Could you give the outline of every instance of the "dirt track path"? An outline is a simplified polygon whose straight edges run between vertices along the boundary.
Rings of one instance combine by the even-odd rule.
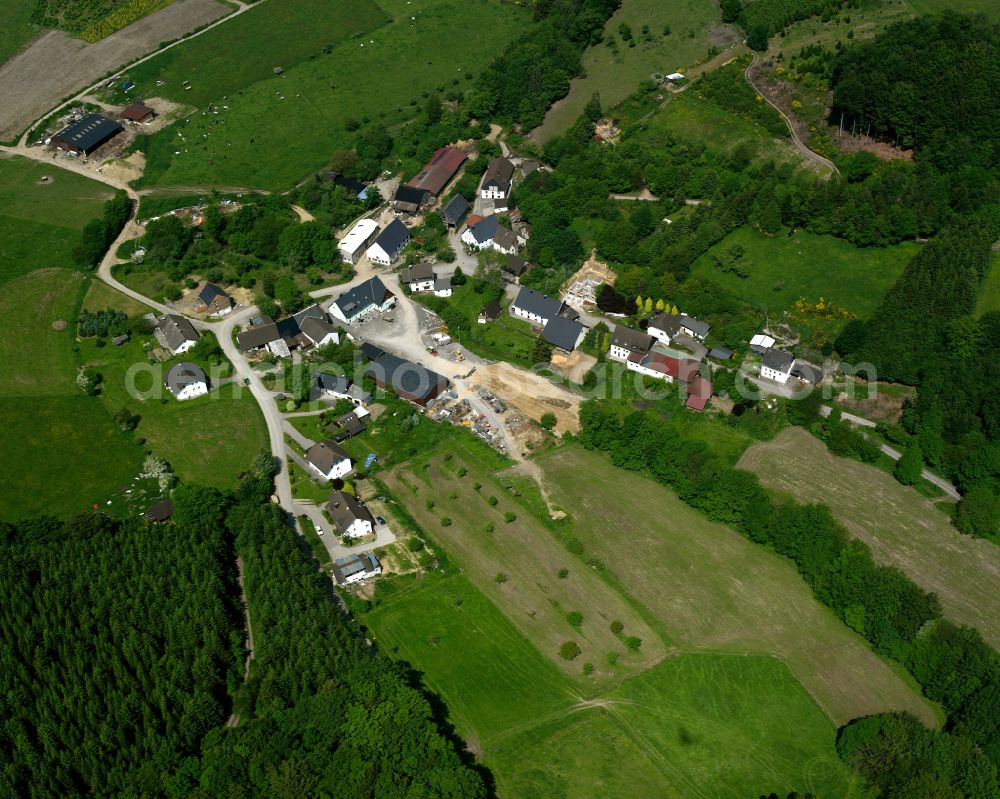
[[[839,169],[832,161],[817,153],[806,146],[799,137],[794,125],[784,111],[768,98],[766,94],[755,85],[751,77],[751,71],[756,64],[758,59],[757,53],[753,53],[752,61],[745,71],[744,76],[750,87],[768,103],[782,118],[789,130],[791,139],[795,147],[804,158],[839,175]]]
[[[244,565],[241,557],[238,557],[236,562],[238,571],[238,582],[240,590],[241,602],[243,607],[246,631],[246,647],[247,653],[245,663],[243,680],[245,684],[249,679],[251,662],[254,657],[254,645],[252,627],[249,606],[245,590],[244,579]],[[224,726],[231,728],[238,725],[240,718],[238,714],[232,713]]]

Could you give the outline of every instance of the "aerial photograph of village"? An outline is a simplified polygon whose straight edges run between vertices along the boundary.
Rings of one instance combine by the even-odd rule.
[[[0,799],[1000,799],[1000,0],[0,0],[0,793]]]

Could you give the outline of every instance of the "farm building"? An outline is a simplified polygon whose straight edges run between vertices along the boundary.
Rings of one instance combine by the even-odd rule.
[[[54,135],[51,139],[51,144],[56,147],[67,152],[88,155],[123,131],[122,125],[115,121],[97,114],[87,114],[78,121],[69,125]]]
[[[471,209],[469,203],[460,194],[456,194],[441,208],[440,215],[442,219],[449,228],[457,228]]]
[[[366,366],[365,375],[371,377],[380,388],[392,390],[401,398],[423,407],[449,388],[449,382],[445,377],[429,370],[418,364],[404,360],[388,353],[383,352],[380,356]]]
[[[453,147],[443,147],[436,151],[432,157],[418,174],[408,181],[407,186],[424,190],[435,197],[439,195],[468,157],[468,153]]]
[[[303,310],[277,322],[261,319],[262,323],[237,334],[237,344],[242,352],[248,352],[264,349],[278,357],[288,357],[293,349],[324,346],[329,343],[339,343],[339,333],[330,316],[317,303]]]
[[[761,377],[783,384],[788,380],[795,362],[794,357],[789,353],[770,347],[764,355],[761,371]]]
[[[369,247],[378,235],[380,229],[377,223],[371,219],[360,219],[351,229],[345,237],[338,242],[338,249],[343,261],[350,264],[356,264],[365,250]]]
[[[410,241],[410,232],[400,220],[395,219],[382,231],[367,250],[368,259],[374,263],[385,266],[390,266]]]
[[[477,218],[471,215],[468,220],[468,226],[461,236],[461,240],[470,247],[480,251],[492,247],[494,237],[500,229],[499,221],[494,213],[485,218]]]
[[[395,305],[395,296],[378,277],[374,277],[338,296],[330,307],[331,314],[349,324],[374,311],[383,311],[387,310]]]
[[[579,322],[559,316],[550,319],[543,328],[542,337],[552,345],[567,352],[571,352],[579,346],[586,334],[586,328]]]
[[[394,210],[404,213],[415,214],[419,213],[423,205],[429,199],[429,194],[427,190],[406,185],[402,185],[398,187],[393,199],[393,206]]]
[[[370,187],[359,181],[347,177],[339,173],[330,171],[321,178],[321,182],[328,183],[332,182],[337,186],[342,187],[358,200],[366,200]]]
[[[141,102],[136,102],[125,107],[120,114],[121,118],[127,121],[135,123],[142,123],[151,119],[155,114],[155,110]]]
[[[618,325],[614,330],[610,341],[609,358],[623,362],[627,362],[633,353],[645,355],[649,352],[654,343],[654,338],[649,334],[636,331],[624,326]]]

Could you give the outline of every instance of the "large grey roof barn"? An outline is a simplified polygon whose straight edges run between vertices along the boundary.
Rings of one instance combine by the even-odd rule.
[[[513,303],[514,306],[543,319],[551,319],[559,315],[563,308],[564,303],[537,292],[527,287],[522,287]]]

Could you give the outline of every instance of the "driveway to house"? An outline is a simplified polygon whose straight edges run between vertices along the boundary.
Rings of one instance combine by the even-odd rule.
[[[928,470],[924,468],[921,473],[922,478],[944,491],[948,496],[956,501],[961,500],[961,495],[953,484]],[[878,427],[877,422],[843,411],[840,418],[853,425],[873,429]],[[882,443],[880,447],[881,451],[896,462],[901,459],[902,453],[887,444]],[[830,406],[821,406],[819,412],[821,416],[828,417],[832,410]]]

